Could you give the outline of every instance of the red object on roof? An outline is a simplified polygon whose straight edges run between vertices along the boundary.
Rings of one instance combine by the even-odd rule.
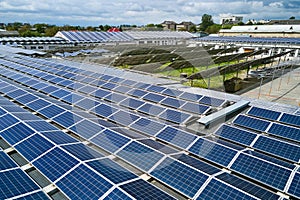
[[[120,29],[119,29],[115,27],[111,28],[106,32],[120,32]]]

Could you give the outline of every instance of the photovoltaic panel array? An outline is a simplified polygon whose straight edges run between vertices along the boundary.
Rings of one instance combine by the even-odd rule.
[[[278,191],[296,198],[300,198],[297,192],[299,188],[298,173],[292,176],[296,168],[294,164],[299,162],[299,148],[296,137],[298,129],[296,116],[292,115],[253,107],[245,114],[238,116],[231,125],[223,124],[209,137],[179,127],[194,117],[207,114],[212,109],[225,107],[227,101],[219,98],[179,91],[162,86],[146,84],[110,74],[105,74],[88,71],[64,64],[59,64],[50,60],[19,56],[11,57],[0,58],[1,69],[0,93],[4,95],[0,99],[0,137],[36,169],[66,197],[72,199],[100,198],[107,199],[168,199],[181,198],[200,199],[205,198],[218,199],[242,198],[279,199]],[[12,156],[0,152],[0,159],[4,161],[1,167],[9,171],[19,169],[19,164],[9,159]],[[22,193],[24,197],[31,195],[37,199],[39,195],[49,197],[38,187]],[[294,134],[280,132],[271,127],[277,125],[294,131]],[[142,173],[150,177],[149,182],[139,178]],[[221,170],[223,168],[233,171],[233,175]],[[20,170],[26,175],[27,171]]]

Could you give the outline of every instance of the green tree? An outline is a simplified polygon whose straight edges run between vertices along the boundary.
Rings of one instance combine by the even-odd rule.
[[[60,28],[56,26],[51,26],[45,29],[45,36],[52,37],[60,30]]]
[[[214,24],[210,26],[204,31],[210,34],[214,34],[219,32],[219,31],[222,27],[223,26],[218,24]]]
[[[211,15],[205,14],[203,15],[202,16],[202,21],[200,25],[200,31],[204,31],[210,26],[214,24],[213,20]]]
[[[293,16],[292,16],[288,19],[293,20],[296,18]]]
[[[196,26],[191,26],[188,31],[191,32],[195,33],[196,31],[197,33],[197,29]]]

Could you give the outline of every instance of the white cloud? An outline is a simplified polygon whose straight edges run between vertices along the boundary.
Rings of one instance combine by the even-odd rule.
[[[52,0],[36,1],[28,0],[0,0],[0,18],[6,22],[20,21],[33,23],[42,22],[49,23],[83,25],[90,25],[109,24],[113,25],[126,24],[135,24],[140,25],[150,23],[160,23],[166,20],[172,20],[177,22],[186,21],[191,21],[195,23],[200,23],[203,14],[208,14],[212,15],[215,22],[219,22],[219,19],[222,14],[230,13],[234,15],[243,15],[245,21],[249,19],[287,19],[291,16],[295,16],[296,18],[300,18],[299,11],[300,3],[297,1],[287,1],[257,0],[252,1],[236,0],[231,1],[221,0],[206,1],[192,0],[163,0],[131,0],[127,1],[123,0],[116,0],[112,1],[102,0],[69,0],[71,1],[59,0],[54,1]]]

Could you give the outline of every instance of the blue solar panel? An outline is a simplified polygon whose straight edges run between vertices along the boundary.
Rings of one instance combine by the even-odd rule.
[[[128,98],[124,99],[121,103],[120,101],[120,105],[121,105],[128,108],[135,109],[139,108],[140,106],[144,104],[144,101],[139,100],[131,98]]]
[[[16,144],[17,143],[26,138],[34,133],[34,131],[30,128],[24,124],[23,123],[19,123],[11,127],[0,133],[0,136],[4,138],[6,141],[12,145]]]
[[[159,86],[153,85],[152,85],[146,89],[149,91],[155,92],[159,93],[166,89],[167,88]]]
[[[97,160],[88,162],[87,164],[101,174],[114,183],[117,184],[136,178],[137,178],[137,175],[134,174],[126,169],[115,162],[109,159],[100,159],[102,160]]]
[[[5,109],[8,113],[12,113],[14,114],[16,113],[27,112],[25,109],[20,107],[16,105],[3,105],[2,108]]]
[[[121,135],[114,131],[106,129],[107,130],[105,130],[90,140],[92,142],[98,146],[99,146],[109,152],[113,153],[126,144],[131,140]]]
[[[234,150],[210,141],[205,139],[199,139],[196,143],[192,145],[189,149],[190,152],[202,158],[204,158],[216,163],[217,163],[223,166],[227,166],[231,161],[236,154],[238,152]]]
[[[121,191],[117,188],[115,189],[104,198],[104,200],[130,200],[133,198],[131,198],[127,195]]]
[[[164,99],[165,97],[161,95],[152,93],[149,93],[141,98],[145,99],[144,100],[152,101],[153,102],[158,103]]]
[[[72,94],[67,96],[61,99],[68,103],[72,104],[77,102],[85,98],[85,97],[74,93]]]
[[[288,193],[298,198],[300,198],[300,174],[298,173],[296,173],[294,177],[288,190]]]
[[[26,105],[26,106],[35,111],[36,111],[50,105],[50,103],[42,99],[38,99],[38,100],[32,102]]]
[[[300,127],[300,116],[288,114],[286,113],[284,113],[281,117],[279,121],[282,122],[292,125],[299,127]]]
[[[39,98],[31,94],[27,94],[25,95],[24,95],[20,97],[15,99],[16,101],[21,103],[24,104],[28,103],[37,99]]]
[[[39,90],[48,86],[50,85],[47,84],[42,82],[40,83],[39,83],[30,87],[34,88],[33,89]]]
[[[137,116],[139,115],[132,114],[121,110],[117,112],[110,116],[109,119],[119,124],[126,126],[128,126],[134,122],[141,117]]]
[[[137,83],[137,82],[132,80],[126,79],[122,82],[122,85],[126,85],[131,86]]]
[[[220,169],[217,168],[200,160],[185,154],[178,154],[173,156],[171,156],[182,162],[199,170],[206,173],[207,174],[212,175],[217,173],[220,172]]]
[[[224,124],[215,132],[215,135],[217,135],[223,138],[242,144],[249,146],[256,137],[257,135],[248,131],[244,130]]]
[[[72,93],[68,91],[63,89],[60,89],[50,94],[52,96],[58,98],[62,98],[66,96],[71,94]]]
[[[179,98],[191,101],[199,101],[202,97],[202,95],[196,94],[185,92],[183,94],[179,96]]]
[[[162,130],[156,137],[162,140],[170,143],[176,146],[180,147],[184,149],[188,147],[197,137],[194,135],[187,133],[189,132],[182,131],[178,129],[168,126],[168,127]]]
[[[0,116],[4,115],[5,113],[6,115],[6,111],[4,110],[0,107]]]
[[[268,127],[270,124],[270,122],[258,119],[257,119],[250,117],[242,115],[239,115],[234,121],[233,123],[241,126],[255,130],[265,132]]]
[[[222,104],[226,101],[225,100],[212,97],[205,96],[199,100],[199,102],[204,104],[209,105],[216,107],[218,107],[222,105],[224,105]]]
[[[257,199],[249,195],[240,191],[221,182],[215,179],[212,179],[209,183],[204,189],[198,197],[197,199],[199,200],[203,199],[214,200],[218,199],[227,200],[246,199]]]
[[[133,89],[126,94],[128,94],[135,97],[139,98],[145,96],[143,95],[149,94],[147,92],[142,90],[137,89]]]
[[[1,117],[0,118],[0,130],[6,129],[7,128],[17,123],[19,121],[16,118],[9,114],[6,114]]]
[[[164,108],[163,107],[148,103],[145,103],[144,105],[137,109],[138,111],[154,116],[156,116],[163,112],[166,109]]]
[[[111,102],[116,103],[116,104],[122,101],[127,98],[126,96],[121,94],[115,93],[110,93],[110,94],[104,97],[103,99],[104,99]]]
[[[64,127],[69,127],[73,125],[82,120],[83,120],[83,118],[79,116],[68,111],[64,113],[55,117],[54,119],[53,117],[53,121],[54,121],[59,124],[63,126]]]
[[[0,186],[1,184],[0,193],[0,199],[5,199],[9,198],[30,192],[32,192],[39,189],[39,188],[24,172],[20,169],[15,169],[17,170],[12,170],[1,172],[0,173]]]
[[[283,191],[288,180],[291,173],[291,170],[277,166],[277,165],[261,160],[248,155],[242,154],[240,154],[231,167],[231,169],[251,178],[261,182],[269,186]]]
[[[19,198],[14,199],[16,200],[48,200],[50,199],[44,192],[40,191],[38,192],[37,192],[23,196]]]
[[[105,90],[99,89],[97,90],[92,94],[91,95],[99,98],[103,98],[108,95],[112,93],[110,92]]]
[[[256,107],[252,107],[248,112],[247,114],[263,118],[271,120],[277,120],[281,113],[279,112],[274,111],[261,108]]]
[[[205,105],[198,104],[196,103],[188,102],[182,106],[181,109],[185,111],[197,114],[205,114],[209,109],[210,111],[210,107]]]
[[[87,85],[85,86],[84,86],[78,89],[78,91],[84,93],[85,94],[89,94],[95,92],[98,88],[93,86]]]
[[[144,140],[140,140],[138,141],[146,145],[147,146],[159,151],[165,154],[173,154],[179,152],[173,148],[170,147],[165,144],[159,142],[152,139],[142,139]]]
[[[39,90],[47,94],[51,93],[57,90],[59,90],[59,88],[51,85],[51,86],[46,87]]]
[[[101,116],[103,117],[107,117],[111,115],[116,112],[117,112],[118,109],[115,108],[111,106],[104,104],[100,104],[100,105],[95,107],[92,111],[96,113],[96,114]]]
[[[102,85],[101,84],[101,88],[102,88],[106,89],[111,90],[117,87],[117,84],[111,83],[107,83]]]
[[[274,135],[288,139],[295,141],[300,142],[300,130],[299,128],[295,128],[290,126],[286,126],[281,124],[273,123],[269,130],[268,131],[269,134]]]
[[[170,186],[176,190],[182,193],[191,198],[193,198],[200,188],[205,182],[208,178],[208,176],[177,161],[170,158],[166,158],[162,163],[153,170],[150,174],[151,175]]]
[[[83,109],[88,110],[100,104],[98,101],[88,98],[86,98],[82,100],[75,103],[75,105]]]
[[[19,89],[17,90],[16,90],[12,92],[7,93],[7,97],[8,96],[12,98],[20,97],[21,96],[25,94],[26,94],[28,93],[20,89]]]
[[[102,154],[87,146],[81,143],[79,144],[74,144],[62,146],[63,150],[64,149],[73,155],[77,158],[83,161],[88,160],[94,159],[96,158],[100,158],[104,156]]]
[[[285,159],[298,163],[300,160],[300,147],[296,145],[273,139],[266,137],[262,136],[258,138],[258,139],[253,146],[255,148],[282,158]]]
[[[252,183],[244,180],[234,175],[227,173],[223,173],[215,177],[225,182],[250,194],[260,199],[277,200],[279,199],[279,195],[275,194]]]
[[[145,171],[147,171],[157,163],[163,156],[164,155],[160,153],[141,144],[134,141],[128,145],[116,154],[119,156],[130,163],[141,169]]]
[[[165,90],[160,93],[170,96],[175,97],[176,97],[180,96],[183,92],[178,90],[170,89],[165,89]]]
[[[56,183],[59,188],[71,199],[98,199],[108,191],[112,186],[110,183],[87,167],[82,164],[68,174]]]
[[[47,117],[47,118],[51,118],[59,114],[60,114],[65,111],[64,109],[59,107],[55,105],[51,105],[43,109],[39,110],[39,113]]]
[[[174,123],[180,124],[185,122],[192,116],[189,114],[185,113],[174,110],[168,109],[167,109],[159,115],[159,118],[161,118]]]
[[[169,97],[165,98],[162,102],[161,100],[161,104],[167,106],[175,108],[178,108],[182,106],[185,102],[186,101],[179,100],[174,98]]]
[[[34,129],[38,131],[45,131],[58,130],[58,128],[45,121],[27,121],[29,122],[25,122]]]
[[[70,126],[70,130],[71,130],[77,134],[83,137],[84,138],[90,138],[98,133],[104,129],[104,127],[91,121],[85,119],[85,120],[82,121],[78,123],[71,127]]]
[[[0,166],[0,171],[9,169],[13,168],[18,167],[16,164],[5,152],[1,151],[0,152],[0,161],[1,159]]]
[[[126,93],[130,91],[132,88],[131,87],[123,86],[122,85],[117,87],[114,89],[114,91],[122,93]]]
[[[76,165],[80,162],[62,150],[60,148],[56,147],[56,148],[52,150],[35,161],[34,160],[33,165],[37,168],[47,177],[52,181],[54,181],[66,173]]]
[[[76,140],[76,139],[61,131],[52,131],[48,132],[44,132],[43,135],[56,144],[60,145],[61,144],[65,144],[78,142],[78,140]]]
[[[143,133],[149,135],[154,135],[158,133],[160,131],[165,127],[165,125],[145,118],[140,118],[140,119],[133,123],[130,127]]]
[[[120,186],[122,189],[132,196],[137,199],[150,200],[157,199],[170,200],[174,200],[176,199],[166,193],[147,182],[141,179],[137,180]]]
[[[47,151],[47,150],[51,149],[54,145],[47,140],[45,139],[41,136],[37,134],[34,135],[22,142],[16,145],[15,147],[19,153],[20,152],[27,160],[31,161]]]

